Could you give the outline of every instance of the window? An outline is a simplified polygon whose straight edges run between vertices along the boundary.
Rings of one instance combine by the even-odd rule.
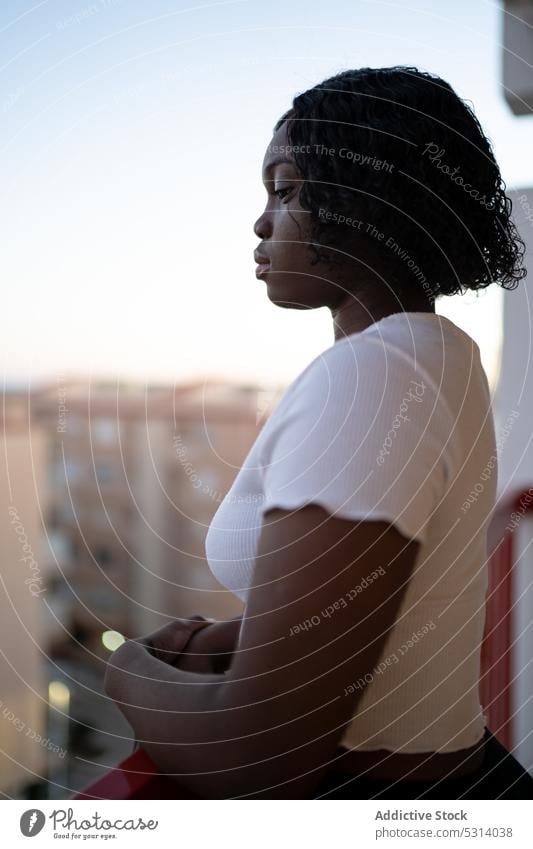
[[[67,483],[70,485],[74,485],[80,481],[82,476],[82,466],[79,460],[69,457],[58,457],[53,463],[51,472],[54,482],[60,484]]]
[[[104,417],[94,420],[92,434],[94,441],[107,446],[115,445],[119,439],[119,429],[117,420],[109,417],[103,418]]]
[[[81,478],[82,468],[81,463],[76,459],[66,457],[65,460],[65,464],[66,476],[69,484],[77,483]]]
[[[112,552],[108,546],[102,545],[98,545],[94,550],[93,554],[94,558],[99,565],[103,567],[107,567],[113,565],[113,556]]]
[[[96,476],[98,483],[103,484],[111,482],[113,479],[113,470],[111,464],[100,461],[95,462],[95,470]]]

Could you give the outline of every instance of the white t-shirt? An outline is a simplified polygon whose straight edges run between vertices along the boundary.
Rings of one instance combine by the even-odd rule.
[[[313,360],[289,386],[259,434],[230,489],[213,518],[206,535],[206,557],[218,581],[244,600],[251,581],[263,512],[272,507],[295,509],[307,503],[319,504],[340,518],[390,520],[406,538],[417,538],[422,545],[394,626],[387,637],[380,661],[366,677],[366,687],[341,742],[349,748],[408,752],[453,751],[471,746],[483,737],[485,721],[479,699],[480,654],[484,625],[487,582],[486,531],[495,502],[497,479],[496,445],[489,387],[476,342],[446,317],[430,313],[400,311],[338,341]]]

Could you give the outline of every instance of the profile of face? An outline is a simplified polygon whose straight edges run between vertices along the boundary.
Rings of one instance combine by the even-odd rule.
[[[347,291],[338,278],[334,280],[325,263],[312,264],[314,254],[309,246],[310,220],[311,213],[300,206],[299,195],[304,181],[291,155],[285,122],[274,134],[264,156],[262,178],[268,195],[265,209],[254,225],[254,232],[261,241],[254,254],[257,263],[256,278],[266,281],[269,300],[279,306],[296,309],[311,309],[325,306],[333,309],[347,297]]]

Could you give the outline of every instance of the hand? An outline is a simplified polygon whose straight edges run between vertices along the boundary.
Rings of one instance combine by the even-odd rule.
[[[215,673],[219,674],[227,669],[231,660],[231,656],[235,648],[242,622],[242,615],[233,619],[213,622],[206,628],[194,633],[177,661],[178,668],[187,671],[204,674]]]
[[[199,630],[192,634],[186,646],[180,655],[176,664],[180,670],[201,674],[208,674],[213,672],[212,665],[212,651],[214,650],[212,646],[211,633],[214,625],[210,624],[207,628]]]
[[[125,680],[125,670],[130,669],[137,673],[137,667],[142,664],[142,655],[145,653],[163,662],[174,666],[193,634],[211,624],[210,620],[196,614],[188,619],[178,619],[143,637],[127,640],[113,652],[106,667],[104,682],[104,690],[109,697],[118,703],[122,698]]]
[[[211,624],[211,621],[199,615],[195,615],[187,619],[178,619],[163,626],[154,632],[144,637],[134,640],[146,648],[149,653],[156,658],[170,665],[174,665],[189,642],[195,632]]]

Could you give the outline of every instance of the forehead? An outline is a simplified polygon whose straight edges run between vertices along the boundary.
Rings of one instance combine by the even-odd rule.
[[[263,163],[263,172],[273,168],[275,165],[285,163],[290,164],[294,164],[289,148],[286,124],[285,122],[273,135],[271,140],[267,146],[264,156]]]

